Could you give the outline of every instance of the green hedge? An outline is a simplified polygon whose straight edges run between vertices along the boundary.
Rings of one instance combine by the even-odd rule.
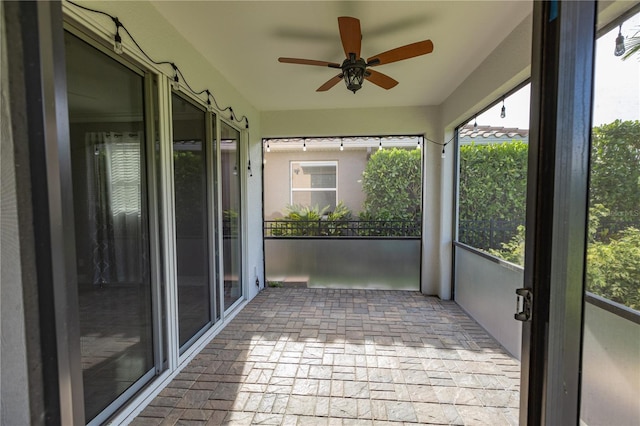
[[[592,138],[590,182],[589,239],[587,250],[587,272],[586,285],[588,291],[640,311],[640,121],[617,121],[594,128]],[[524,222],[527,160],[527,145],[518,142],[506,144],[478,145],[465,145],[460,147],[460,220],[487,220],[519,218]],[[524,227],[519,227],[510,240],[501,244],[501,249],[487,250],[493,254],[522,266],[524,250]]]
[[[460,145],[459,220],[494,220],[499,219],[508,220],[521,219],[524,223],[526,192],[528,145],[520,140],[505,143]]]
[[[358,217],[364,220],[418,220],[421,216],[421,192],[422,188],[421,175],[421,151],[415,149],[411,150],[395,148],[376,151],[371,157],[367,164],[363,173],[363,190],[365,194],[365,200],[363,210]]]
[[[613,227],[613,231],[632,226],[640,229],[640,121],[623,121],[617,120],[612,123],[593,128],[590,187],[590,202],[592,206],[600,204],[606,207],[610,211],[606,221],[602,221],[603,228],[605,224]],[[601,236],[605,237],[602,232],[606,234],[606,230],[601,228]]]
[[[510,241],[517,233],[517,226],[524,224],[525,216],[527,163],[528,145],[520,140],[501,143],[460,145],[459,222],[459,237],[460,241],[478,248],[487,250],[500,248],[502,244]]]

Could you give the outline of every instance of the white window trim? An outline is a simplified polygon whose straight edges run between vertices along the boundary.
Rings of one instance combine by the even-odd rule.
[[[339,169],[337,160],[310,161],[290,160],[289,180],[290,198],[289,204],[293,206],[293,198],[294,192],[310,192],[335,191],[335,205],[339,204],[338,203]],[[336,182],[335,187],[317,188],[293,188],[293,173],[294,175],[293,166],[294,164],[298,164],[302,167],[309,166],[334,166],[335,170]]]

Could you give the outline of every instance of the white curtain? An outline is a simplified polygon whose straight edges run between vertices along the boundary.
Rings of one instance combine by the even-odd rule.
[[[93,273],[92,282],[96,285],[135,283],[143,281],[145,268],[143,268],[145,250],[142,246],[147,236],[143,235],[141,190],[144,177],[141,153],[141,133],[91,132],[85,135],[86,146],[87,188],[89,215],[89,238],[92,251]]]

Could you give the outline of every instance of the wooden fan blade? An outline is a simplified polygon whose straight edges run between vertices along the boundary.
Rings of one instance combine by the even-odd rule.
[[[346,57],[349,58],[351,53],[355,54],[357,60],[360,58],[362,34],[361,33],[360,21],[356,18],[350,17],[339,17],[338,19],[340,35]]]
[[[372,70],[368,69],[366,73],[370,75],[365,75],[365,79],[385,89],[390,89],[394,87],[398,84],[398,81],[382,73]]]
[[[341,65],[337,63],[324,61],[304,59],[294,58],[281,57],[277,60],[282,63],[300,64],[307,65],[322,66],[341,69]]]
[[[411,58],[433,52],[433,44],[430,39],[410,44],[387,51],[371,57],[367,59],[367,64],[370,66],[376,66],[386,64]]]
[[[343,74],[342,73],[335,76],[329,80],[321,86],[315,91],[319,92],[326,91],[332,88],[333,87],[342,80],[343,76]]]

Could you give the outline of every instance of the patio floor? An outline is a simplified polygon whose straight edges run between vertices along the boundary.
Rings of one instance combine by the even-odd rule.
[[[520,364],[454,303],[423,295],[417,292],[370,290],[347,290],[288,288],[268,288],[255,297],[182,371],[131,424],[136,425],[189,425],[193,424],[228,425],[389,425],[412,424],[517,425],[518,417]]]

